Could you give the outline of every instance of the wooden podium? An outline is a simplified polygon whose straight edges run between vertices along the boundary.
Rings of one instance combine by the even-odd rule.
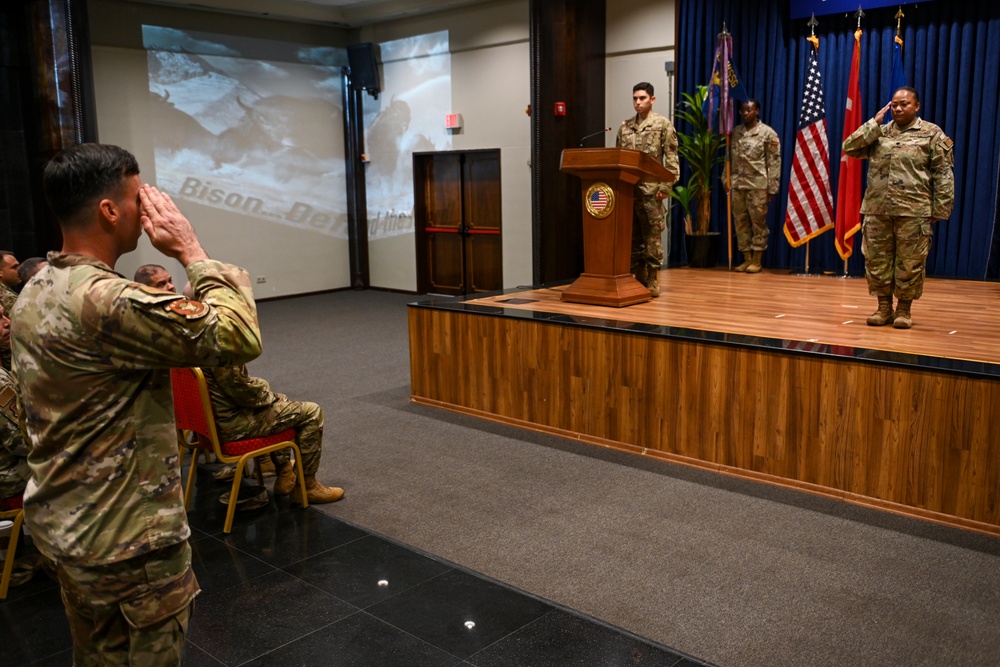
[[[605,306],[623,307],[652,299],[649,291],[631,275],[631,245],[633,221],[634,187],[639,181],[673,182],[676,176],[647,154],[637,150],[618,148],[576,148],[562,151],[560,170],[581,177],[583,197],[584,271],[562,294],[563,301]]]

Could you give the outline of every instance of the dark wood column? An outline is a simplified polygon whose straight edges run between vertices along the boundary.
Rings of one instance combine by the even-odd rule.
[[[21,259],[45,253],[62,245],[58,229],[51,219],[41,188],[41,174],[47,160],[62,148],[77,143],[97,140],[92,70],[86,0],[6,0],[0,9],[0,123],[3,168],[0,172],[0,248],[11,250]]]
[[[577,147],[584,136],[602,130],[605,126],[605,0],[532,0],[530,5],[531,47],[533,280],[536,284],[576,278],[583,269],[583,231],[581,227],[581,196],[579,179],[558,171],[563,148]],[[566,116],[556,116],[553,109],[556,102],[566,103]],[[586,146],[603,146],[603,137],[593,137]]]

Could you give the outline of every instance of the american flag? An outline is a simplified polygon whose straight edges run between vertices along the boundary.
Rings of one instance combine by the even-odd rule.
[[[590,204],[594,211],[600,212],[606,207],[608,202],[607,197],[604,191],[600,189],[596,189],[590,196]]]
[[[829,159],[825,104],[821,75],[817,58],[818,38],[810,51],[808,71],[805,82],[788,193],[785,222],[785,235],[793,248],[834,227],[832,192],[829,175]]]

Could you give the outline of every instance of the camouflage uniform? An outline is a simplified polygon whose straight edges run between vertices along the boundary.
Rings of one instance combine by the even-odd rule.
[[[0,283],[0,303],[3,307],[5,314],[10,317],[15,303],[19,295],[4,284]],[[11,370],[11,352],[10,348],[0,348],[0,366],[5,369]]]
[[[14,365],[20,385],[21,416],[31,448],[28,460],[32,475],[24,496],[25,516],[39,550],[57,566],[74,640],[74,664],[124,663],[126,650],[146,651],[131,664],[173,664],[183,642],[191,604],[200,589],[190,568],[189,529],[183,503],[169,369],[178,366],[211,366],[244,363],[260,354],[260,337],[248,274],[241,269],[208,259],[190,263],[186,272],[202,302],[132,283],[92,256],[49,253],[47,266],[27,285],[13,312],[12,339]]]
[[[780,145],[778,136],[773,129],[758,121],[755,126],[749,129],[744,125],[737,126],[733,132],[731,144],[731,181],[732,203],[738,248],[745,256],[754,251],[766,251],[768,243],[767,211],[770,200],[778,193],[781,170]]]
[[[15,303],[18,298],[18,293],[13,290],[5,284],[0,283],[0,305],[2,305],[5,313],[9,315],[12,311]]]
[[[870,294],[882,297],[895,295],[900,300],[912,301],[921,297],[927,256],[931,246],[932,222],[949,218],[954,202],[953,143],[938,126],[919,117],[908,127],[902,130],[893,122],[883,126],[870,119],[843,142],[844,152],[853,157],[870,159],[867,188],[861,208],[864,219],[862,250],[866,260],[866,274]]]
[[[670,193],[671,184],[642,182],[635,186],[631,263],[633,272],[639,281],[648,286],[656,280],[657,272],[663,263],[662,235],[666,227],[665,223],[663,201],[655,199],[658,192]],[[677,135],[673,125],[666,117],[651,111],[642,122],[637,115],[623,121],[617,132],[616,146],[622,148],[637,149],[649,155],[662,164],[676,177],[679,173]]]
[[[316,475],[320,461],[324,419],[322,409],[316,403],[292,401],[284,395],[273,392],[265,380],[250,376],[245,365],[233,367],[206,369],[205,376],[211,398],[219,436],[224,440],[235,440],[269,435],[292,427],[297,431],[296,444],[300,447],[304,475]],[[288,450],[272,453],[272,458],[279,467],[289,460]]]
[[[17,400],[14,380],[7,370],[0,369],[0,499],[13,498],[22,495],[30,477],[30,472],[27,461],[29,447],[19,427],[16,404]]]

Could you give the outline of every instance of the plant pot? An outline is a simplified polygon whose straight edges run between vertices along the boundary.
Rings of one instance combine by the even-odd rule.
[[[703,235],[685,235],[685,246],[688,259],[688,267],[693,268],[714,268],[718,263],[719,246],[721,235],[717,232],[709,232]]]

